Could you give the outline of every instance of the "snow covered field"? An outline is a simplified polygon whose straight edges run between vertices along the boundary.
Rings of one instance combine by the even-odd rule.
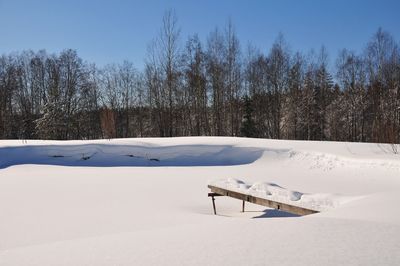
[[[0,141],[0,265],[400,265],[400,155],[394,155],[390,145],[349,143],[288,141],[213,137],[188,138],[132,139],[58,142],[54,141]],[[326,199],[351,199],[332,206],[321,213],[300,217],[248,204],[246,213],[241,213],[241,201],[220,196],[216,200],[218,216],[213,215],[211,201],[207,196],[207,183],[226,178],[240,179],[247,183],[270,182],[291,190],[311,194],[325,195]]]

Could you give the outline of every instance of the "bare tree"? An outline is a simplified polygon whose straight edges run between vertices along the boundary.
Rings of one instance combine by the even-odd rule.
[[[197,35],[189,38],[187,42],[184,57],[185,90],[186,100],[186,110],[188,115],[186,120],[189,127],[189,135],[210,135],[210,129],[208,117],[208,97],[206,80],[205,57],[200,41]]]
[[[283,97],[284,93],[287,88],[288,81],[289,65],[290,58],[288,50],[286,43],[282,34],[280,34],[273,45],[270,52],[268,56],[268,72],[267,76],[268,80],[268,85],[270,88],[272,95],[272,109],[271,107],[273,138],[281,138],[281,127],[282,111]]]
[[[235,136],[239,135],[241,118],[242,116],[240,112],[240,100],[242,96],[241,66],[241,54],[240,50],[239,41],[236,35],[235,30],[231,21],[229,20],[228,24],[225,30],[225,56],[226,64],[225,62],[226,70],[226,101],[228,104],[226,112],[230,113],[229,120],[230,135]]]
[[[224,40],[223,36],[217,28],[209,35],[207,46],[207,70],[208,82],[212,95],[212,118],[213,130],[212,134],[218,136],[226,134],[226,117],[227,113],[225,111],[225,97],[226,83],[225,60],[224,56],[225,52]]]
[[[166,121],[166,135],[172,137],[173,135],[173,130],[175,122],[173,119],[174,105],[174,99],[178,92],[179,88],[178,84],[179,70],[179,43],[178,45],[180,31],[177,25],[177,16],[173,10],[168,10],[165,14],[162,21],[162,25],[159,38],[159,60],[164,77],[163,84],[166,91],[166,97],[168,100],[168,107]]]

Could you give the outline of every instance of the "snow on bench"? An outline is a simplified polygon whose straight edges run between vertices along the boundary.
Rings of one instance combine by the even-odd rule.
[[[214,213],[216,215],[215,198],[217,196],[227,196],[238,199],[243,201],[242,212],[244,212],[245,201],[271,208],[299,215],[308,215],[331,209],[343,203],[349,199],[346,197],[328,194],[310,194],[289,190],[273,183],[260,183],[248,184],[241,180],[230,178],[209,182],[208,187],[212,191],[207,195],[212,198]]]

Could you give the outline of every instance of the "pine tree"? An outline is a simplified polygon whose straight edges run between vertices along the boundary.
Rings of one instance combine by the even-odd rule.
[[[241,131],[242,136],[249,137],[256,137],[258,136],[256,127],[254,121],[252,117],[253,111],[252,102],[250,98],[246,95],[244,99],[244,107],[245,107],[243,120],[242,124]]]

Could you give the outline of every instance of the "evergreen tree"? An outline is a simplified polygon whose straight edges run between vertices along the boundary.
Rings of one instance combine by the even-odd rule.
[[[253,111],[252,102],[250,98],[246,95],[244,99],[244,107],[245,107],[243,120],[242,123],[241,132],[242,136],[249,137],[257,137],[257,133],[256,126],[252,117]]]

